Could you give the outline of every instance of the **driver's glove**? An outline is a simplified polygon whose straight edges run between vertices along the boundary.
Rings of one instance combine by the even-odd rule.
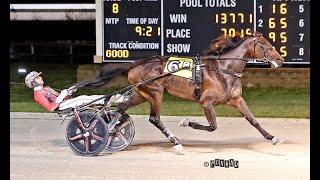
[[[68,94],[68,90],[67,89],[63,89],[65,90],[62,90],[58,97],[56,99],[56,103],[59,104],[61,103]]]
[[[78,91],[77,90],[77,87],[75,86],[70,87],[68,90],[67,88],[68,94],[69,95],[71,96],[74,92]]]

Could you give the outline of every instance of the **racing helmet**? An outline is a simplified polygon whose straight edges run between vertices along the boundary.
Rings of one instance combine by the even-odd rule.
[[[29,73],[25,78],[25,83],[29,88],[33,88],[37,86],[37,83],[35,82],[35,78],[39,76],[42,72],[39,72],[33,71]]]

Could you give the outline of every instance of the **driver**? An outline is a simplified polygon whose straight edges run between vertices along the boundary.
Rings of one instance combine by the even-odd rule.
[[[71,98],[71,95],[78,89],[74,86],[73,86],[67,89],[64,89],[59,93],[51,88],[52,87],[46,86],[44,88],[44,82],[41,76],[40,76],[42,72],[31,71],[25,78],[25,84],[34,91],[34,101],[41,105],[49,111],[51,112],[55,110],[61,110],[81,105],[102,97],[104,96],[102,95],[95,95],[87,96],[85,95],[79,96],[75,98]],[[109,98],[112,99],[116,99],[115,103],[118,103],[123,102],[123,96],[122,98],[120,94],[116,94],[114,98]],[[103,105],[104,103],[104,98],[102,99],[97,101],[92,104],[99,104]]]

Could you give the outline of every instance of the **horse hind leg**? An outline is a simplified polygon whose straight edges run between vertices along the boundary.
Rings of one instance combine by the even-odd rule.
[[[170,142],[174,144],[173,148],[176,150],[180,151],[183,150],[183,146],[181,144],[180,140],[167,128],[164,125],[161,121],[160,118],[160,108],[162,100],[162,93],[161,95],[157,93],[157,95],[153,96],[149,102],[151,107],[150,114],[149,122],[151,123],[161,131]]]
[[[174,149],[178,150],[182,150],[183,148],[180,141],[174,134],[169,131],[169,129],[164,126],[160,119],[160,109],[162,101],[163,89],[161,92],[161,89],[157,89],[157,92],[152,91],[150,92],[151,87],[147,86],[142,87],[144,88],[138,88],[133,97],[131,97],[129,101],[123,103],[118,106],[118,112],[122,112],[129,108],[130,107],[141,103],[147,101],[150,103],[150,108],[151,106],[150,113],[149,122],[159,129],[166,137],[168,140],[174,144]]]
[[[170,142],[174,144],[174,149],[179,150],[183,150],[183,146],[182,146],[180,141],[174,134],[170,132],[168,128],[166,128],[162,122],[161,123],[160,117],[153,114],[151,114],[149,120],[150,124],[151,123],[159,129],[165,136]]]
[[[146,100],[146,99],[140,95],[137,91],[133,90],[133,91],[128,100],[118,104],[117,108],[117,112],[122,113],[124,112],[131,107],[141,104],[147,101]]]
[[[133,91],[133,92],[129,99],[126,101],[119,103],[116,110],[114,114],[114,118],[112,120],[109,124],[108,127],[111,132],[115,130],[114,128],[116,125],[117,121],[121,118],[123,113],[128,109],[133,106],[138,105],[146,101],[146,100],[135,91]]]
[[[279,144],[283,142],[283,140],[279,139],[279,138],[272,135],[263,128],[261,126],[250,111],[245,101],[242,97],[241,97],[234,99],[230,99],[227,104],[231,106],[236,108],[247,120],[252,126],[253,126],[263,135],[265,139],[270,140],[272,141],[273,145]]]

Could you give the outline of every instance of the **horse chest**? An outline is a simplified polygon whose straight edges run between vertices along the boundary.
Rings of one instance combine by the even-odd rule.
[[[211,99],[214,103],[214,105],[224,103],[227,99],[231,97],[235,97],[241,95],[241,82],[239,86],[237,79],[233,84],[233,78],[230,77],[230,75],[220,74],[212,74],[204,73],[204,78],[201,97],[204,99]]]

